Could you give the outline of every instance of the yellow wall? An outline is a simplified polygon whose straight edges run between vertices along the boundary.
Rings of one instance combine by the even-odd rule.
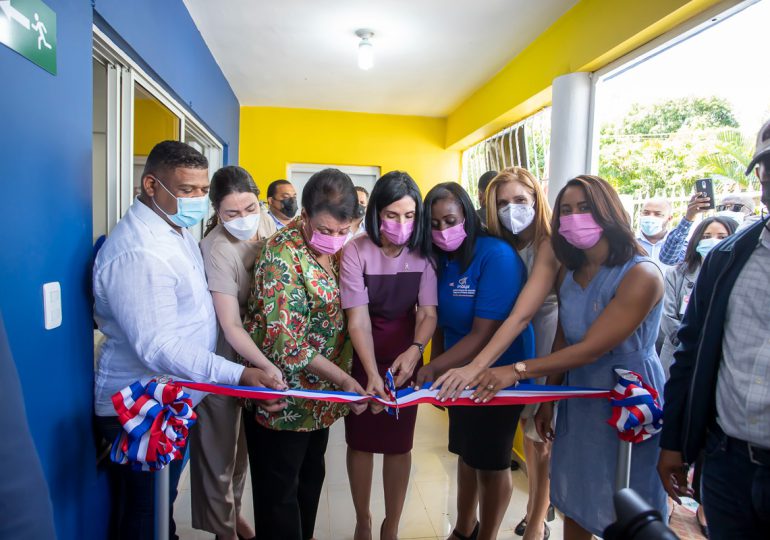
[[[136,99],[134,103],[134,155],[147,156],[154,145],[165,140],[179,140],[179,118],[161,104],[152,99]]]
[[[382,173],[397,169],[407,171],[418,183],[424,195],[431,186],[443,181],[460,180],[460,152],[443,149],[446,120],[438,118],[357,113],[301,109],[262,107],[241,107],[239,164],[251,173],[263,193],[272,179],[285,178],[288,163],[308,163],[381,167]]]
[[[502,70],[455,109],[448,117],[445,147],[451,148],[465,148],[494,133],[506,126],[531,114],[550,103],[553,78],[572,72],[595,71],[711,7],[720,0],[582,0],[566,13],[505,66]]]

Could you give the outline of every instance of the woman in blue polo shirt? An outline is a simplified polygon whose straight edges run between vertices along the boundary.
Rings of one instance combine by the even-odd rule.
[[[432,341],[431,362],[419,371],[416,383],[432,382],[447,370],[464,365],[480,352],[509,314],[526,280],[525,265],[512,247],[503,240],[489,236],[483,231],[468,194],[458,183],[448,182],[436,186],[426,195],[424,218],[431,229],[438,276],[438,326]],[[513,490],[509,471],[512,443],[522,406],[450,406],[449,411],[449,450],[458,455],[457,523],[451,537],[458,539],[495,539]],[[501,356],[495,366],[510,365],[534,357],[534,336],[530,325]],[[480,519],[477,523],[477,502]]]

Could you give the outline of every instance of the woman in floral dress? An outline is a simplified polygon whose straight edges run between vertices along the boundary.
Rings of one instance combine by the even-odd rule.
[[[272,363],[282,370],[287,387],[320,390],[344,390],[363,394],[364,390],[351,376],[352,348],[348,339],[338,284],[339,272],[338,252],[346,240],[358,203],[353,183],[347,175],[335,169],[326,169],[312,176],[303,190],[301,215],[269,239],[255,268],[255,279],[244,325],[254,341]],[[329,428],[335,421],[348,413],[348,406],[324,402],[289,398],[282,402],[258,407],[256,414],[245,414],[245,421],[253,490],[255,520],[260,540],[306,540],[312,538],[318,504],[325,474],[324,460]],[[353,412],[360,413],[367,405],[350,405]]]

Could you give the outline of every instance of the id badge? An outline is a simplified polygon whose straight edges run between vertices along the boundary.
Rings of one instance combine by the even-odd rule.
[[[679,312],[679,316],[683,316],[686,310],[690,298],[690,294],[688,293],[683,297]]]

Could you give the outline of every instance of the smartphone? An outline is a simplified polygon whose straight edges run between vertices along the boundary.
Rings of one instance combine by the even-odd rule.
[[[708,209],[715,209],[715,202],[713,182],[711,178],[704,178],[696,180],[695,187],[695,191],[703,196],[710,198],[709,206],[705,207]]]

